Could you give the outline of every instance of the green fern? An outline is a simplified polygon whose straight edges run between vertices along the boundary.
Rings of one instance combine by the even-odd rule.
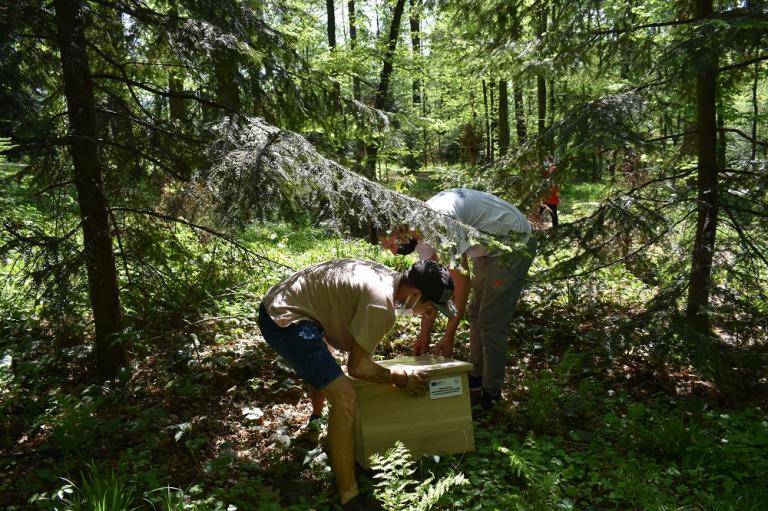
[[[385,508],[392,510],[409,509],[417,511],[429,511],[451,487],[467,484],[467,480],[462,473],[448,475],[436,480],[434,474],[430,474],[425,480],[421,481],[414,477],[416,470],[416,465],[410,453],[403,443],[398,441],[393,448],[388,450],[384,455],[375,454],[371,458],[371,468],[376,472],[374,476],[377,497],[384,503]]]
[[[511,476],[522,486],[527,485],[535,479],[534,469],[526,459],[516,452],[504,446],[500,446],[495,449],[504,454],[509,462],[508,473]]]

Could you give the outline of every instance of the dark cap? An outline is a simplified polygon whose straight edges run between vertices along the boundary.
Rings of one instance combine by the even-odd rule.
[[[449,272],[445,267],[434,261],[428,260],[422,260],[412,265],[404,274],[406,281],[421,292],[423,298],[429,302],[434,307],[443,314],[450,318],[455,316],[457,311],[455,306],[451,299],[454,288],[454,282]]]

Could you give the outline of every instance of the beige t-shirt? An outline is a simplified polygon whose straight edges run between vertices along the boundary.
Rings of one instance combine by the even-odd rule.
[[[351,342],[345,342],[343,332],[347,331],[366,352],[372,353],[382,338],[394,324],[396,317],[393,296],[401,274],[379,263],[370,261],[343,259],[320,263],[301,270],[283,282],[270,288],[262,301],[270,316],[279,326],[284,327],[303,320],[311,320],[319,324],[324,330],[328,343],[335,348],[348,352],[352,350]]]

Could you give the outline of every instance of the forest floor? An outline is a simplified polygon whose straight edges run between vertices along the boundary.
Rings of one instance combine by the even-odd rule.
[[[168,338],[167,349],[151,356],[137,357],[131,378],[100,387],[91,384],[78,359],[59,359],[46,370],[56,369],[61,387],[48,390],[47,395],[28,395],[18,401],[40,402],[41,410],[34,424],[8,424],[13,443],[3,443],[1,499],[11,510],[32,507],[63,509],[70,492],[83,492],[89,477],[114,469],[118,478],[150,509],[333,509],[336,498],[321,440],[324,431],[308,427],[309,405],[293,375],[269,350],[250,320],[207,322],[208,329],[197,329],[198,343],[181,341],[190,338],[188,331]],[[477,451],[468,455],[418,460],[415,481],[431,473],[438,476],[462,471],[470,484],[455,487],[434,509],[659,509],[666,505],[681,509],[759,509],[765,502],[766,461],[762,459],[768,445],[768,425],[765,421],[766,396],[721,396],[710,383],[685,370],[662,375],[643,366],[605,365],[590,348],[588,337],[576,332],[552,333],[551,320],[524,306],[513,327],[515,342],[502,404],[490,414],[475,417]],[[380,356],[387,358],[408,353],[407,339],[416,333],[416,324],[408,323],[394,331]],[[360,471],[366,487],[373,483],[372,474]],[[230,339],[225,342],[210,342],[218,335]],[[186,502],[188,507],[174,507],[168,502]],[[467,357],[462,348],[456,358]]]

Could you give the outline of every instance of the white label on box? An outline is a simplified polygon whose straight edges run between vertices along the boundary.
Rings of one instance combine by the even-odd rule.
[[[462,384],[460,376],[453,376],[444,378],[430,380],[429,389],[431,399],[436,399],[454,396],[462,395]]]

